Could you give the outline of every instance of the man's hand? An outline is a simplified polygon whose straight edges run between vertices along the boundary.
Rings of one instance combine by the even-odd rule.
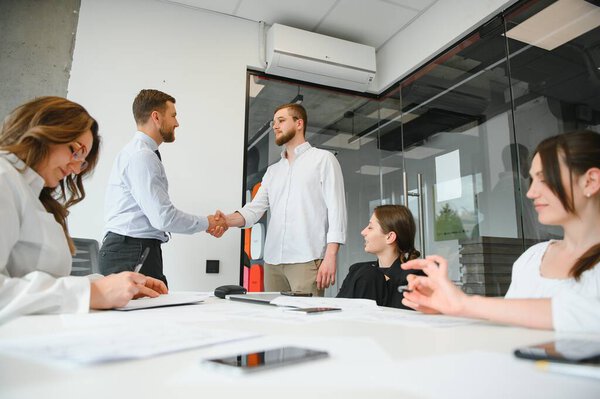
[[[212,235],[217,238],[221,237],[227,230],[229,226],[228,226],[225,215],[219,210],[217,210],[214,215],[209,215],[208,218],[209,226],[206,232]]]
[[[323,260],[318,270],[316,281],[317,287],[319,290],[327,288],[335,283],[336,271],[336,258],[339,247],[339,243],[328,243],[327,246],[325,255]]]

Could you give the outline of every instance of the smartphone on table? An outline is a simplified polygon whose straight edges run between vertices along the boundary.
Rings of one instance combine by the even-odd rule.
[[[314,295],[310,292],[296,291],[280,291],[281,295],[288,296],[307,297],[311,297]]]
[[[317,314],[327,312],[334,312],[343,310],[341,308],[327,307],[311,307],[309,308],[297,308],[289,309],[286,311],[308,314]]]
[[[243,353],[230,356],[202,360],[204,363],[210,365],[223,369],[235,370],[243,372],[249,372],[261,370],[318,359],[324,358],[329,356],[328,352],[298,347],[288,346],[255,352]]]
[[[519,348],[514,351],[515,356],[521,358],[535,360],[545,360],[555,362],[577,364],[581,364],[600,365],[600,341],[583,340],[573,339],[560,339],[555,341]]]

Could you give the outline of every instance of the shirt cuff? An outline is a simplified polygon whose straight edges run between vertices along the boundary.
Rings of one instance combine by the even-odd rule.
[[[198,216],[199,221],[200,219],[198,232],[202,231],[206,231],[209,227],[208,217],[206,216]]]
[[[334,243],[345,244],[345,235],[342,231],[337,232],[329,231],[327,234],[327,243]]]
[[[61,308],[62,313],[88,313],[90,308],[91,279],[85,276],[79,277],[71,276],[64,279],[64,283],[66,290],[63,299],[63,304]]]
[[[244,219],[245,225],[241,227],[244,228],[248,228],[252,227],[255,223],[251,220],[250,216],[250,212],[248,212],[243,209],[239,209],[234,212],[238,212]]]

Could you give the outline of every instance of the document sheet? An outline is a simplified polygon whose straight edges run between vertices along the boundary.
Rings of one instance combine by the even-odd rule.
[[[260,335],[255,333],[206,328],[193,323],[159,323],[151,323],[122,325],[105,328],[19,338],[4,339],[0,341],[0,351],[14,354],[36,360],[45,361],[49,360],[81,364],[90,364],[132,359],[138,359],[173,352],[254,337]]]

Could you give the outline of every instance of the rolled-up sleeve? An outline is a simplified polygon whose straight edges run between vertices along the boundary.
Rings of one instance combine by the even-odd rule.
[[[572,332],[585,332],[600,333],[600,297],[587,297],[569,290],[565,290],[552,297],[552,316],[554,329],[557,331]]]
[[[269,196],[268,192],[269,180],[269,173],[267,172],[264,177],[260,187],[253,200],[237,211],[237,212],[241,214],[245,221],[243,228],[248,228],[254,225],[264,214],[269,207]]]
[[[340,165],[333,154],[328,154],[322,168],[321,173],[323,195],[326,204],[328,217],[328,229],[326,239],[328,243],[334,243],[345,244],[346,239],[347,221],[347,216],[343,176]]]

